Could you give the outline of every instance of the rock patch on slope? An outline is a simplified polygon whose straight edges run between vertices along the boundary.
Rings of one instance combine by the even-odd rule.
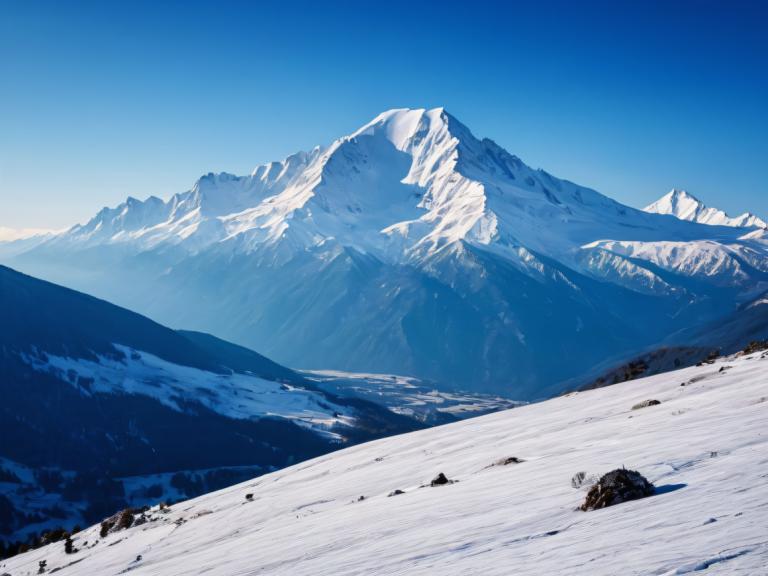
[[[647,497],[653,495],[655,488],[643,475],[636,471],[622,468],[614,470],[602,476],[599,480],[588,492],[585,500],[580,509],[584,511],[600,509],[629,501]]]

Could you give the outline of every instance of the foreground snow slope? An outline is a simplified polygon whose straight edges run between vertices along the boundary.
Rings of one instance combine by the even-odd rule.
[[[155,521],[101,538],[97,526],[75,536],[76,555],[66,555],[61,542],[0,563],[0,571],[16,576],[35,573],[41,560],[60,574],[112,575],[127,572],[137,575],[354,574],[682,574],[704,570],[709,574],[765,574],[768,566],[768,419],[768,357],[753,354],[588,392],[579,393],[462,422],[356,446],[190,501],[176,504],[168,514],[152,509]],[[576,511],[586,492],[572,487],[569,479],[579,470],[598,475],[623,465],[642,471],[657,487],[656,496],[593,512]],[[440,472],[459,482],[451,485],[419,488]],[[632,405],[651,397],[662,404],[632,411]],[[512,455],[525,460],[520,464],[489,466]],[[387,497],[396,488],[406,493]]]

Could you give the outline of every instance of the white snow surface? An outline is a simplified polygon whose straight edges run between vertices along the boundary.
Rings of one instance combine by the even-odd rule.
[[[684,190],[673,189],[661,198],[644,208],[646,212],[672,215],[680,219],[706,224],[739,227],[751,227],[768,228],[768,223],[756,216],[748,212],[735,217],[728,216],[724,211],[707,206],[697,198]]]
[[[92,360],[46,354],[45,360],[32,356],[26,359],[37,370],[55,374],[87,396],[92,393],[125,394],[137,394],[150,397],[177,411],[184,411],[187,403],[198,402],[215,412],[233,419],[283,418],[332,438],[341,438],[338,434],[329,430],[336,424],[353,425],[354,415],[344,415],[350,409],[332,403],[319,393],[283,383],[267,380],[248,374],[218,374],[191,367],[174,364],[151,354],[118,344],[112,346],[124,355],[123,360],[102,356]],[[91,381],[86,385],[82,385],[82,378]]]
[[[40,560],[62,576],[100,574],[239,576],[261,574],[300,575],[461,575],[558,574],[581,575],[767,574],[768,554],[768,358],[758,353],[555,399],[452,424],[348,448],[172,507],[171,512],[150,511],[154,521],[100,538],[98,525],[75,535],[76,555],[66,555],[61,542],[0,562],[0,571],[17,576],[36,574]],[[638,470],[657,486],[655,496],[596,511],[578,511],[587,490],[572,488],[570,478],[580,470],[595,476],[623,466]],[[421,488],[441,471],[457,483]],[[646,399],[659,399],[662,404],[632,411],[631,406]],[[503,466],[491,464],[514,455],[525,462]],[[396,488],[406,493],[388,497]]]
[[[434,384],[414,377],[390,374],[378,374],[351,372],[332,370],[309,370],[301,372],[305,377],[318,383],[319,388],[343,397],[356,397],[366,399],[385,406],[396,413],[427,421],[437,413],[449,414],[458,418],[466,418],[527,404],[501,397],[461,391],[439,390]]]
[[[191,189],[165,200],[129,198],[116,208],[104,208],[94,218],[44,242],[39,248],[83,249],[116,244],[138,252],[172,246],[194,255],[211,248],[218,259],[225,252],[266,254],[274,262],[283,262],[298,253],[347,247],[389,262],[428,266],[442,251],[461,251],[466,244],[490,250],[531,276],[544,278],[552,272],[541,255],[583,272],[643,292],[669,293],[672,289],[642,262],[646,250],[636,251],[633,262],[600,249],[599,255],[585,248],[597,242],[690,243],[689,249],[675,252],[683,255],[702,246],[701,241],[733,244],[733,250],[752,250],[763,267],[768,267],[768,243],[742,226],[765,227],[766,223],[749,213],[732,219],[720,211],[708,208],[687,193],[675,190],[643,211],[622,205],[595,191],[531,168],[489,139],[477,139],[470,130],[442,108],[430,109],[397,109],[384,112],[353,133],[329,144],[257,167],[250,175],[209,174],[199,179]],[[741,284],[742,279],[726,266],[721,283]],[[674,261],[670,266],[684,273],[688,266]]]

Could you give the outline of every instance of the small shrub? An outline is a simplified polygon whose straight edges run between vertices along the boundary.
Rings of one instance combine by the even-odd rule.
[[[120,513],[116,527],[118,530],[130,528],[134,520],[134,515],[131,509],[125,509]]]
[[[713,364],[717,358],[719,358],[720,354],[718,350],[713,350],[707,355],[705,359],[695,365],[698,366],[702,366],[706,364]]]
[[[100,537],[102,538],[106,537],[115,524],[115,522],[110,519],[102,521],[100,528]]]
[[[756,341],[752,341],[743,349],[742,354],[747,355],[766,350],[768,350],[768,340],[760,340]]]

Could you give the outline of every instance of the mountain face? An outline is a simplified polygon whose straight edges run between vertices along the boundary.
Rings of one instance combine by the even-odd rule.
[[[18,268],[102,296],[169,324],[213,333],[261,351],[280,362],[301,368],[406,374],[469,390],[499,393],[524,401],[561,391],[561,383],[611,359],[619,360],[666,342],[686,326],[706,324],[728,314],[768,285],[768,239],[766,229],[704,224],[626,207],[594,191],[529,167],[489,139],[479,139],[444,109],[388,111],[333,144],[258,167],[249,175],[207,174],[188,191],[167,199],[129,200],[115,208],[101,210],[92,220],[5,258]],[[551,363],[552,353],[567,361]]]
[[[757,352],[602,389],[578,393],[465,421],[389,438],[339,451],[161,510],[157,505],[104,535],[98,523],[73,536],[69,555],[61,541],[0,562],[0,570],[16,576],[37,573],[40,563],[61,576],[128,574],[132,576],[283,574],[295,576],[377,575],[442,576],[481,574],[490,576],[563,574],[583,576],[717,574],[765,575],[768,564],[766,459],[768,440],[765,430],[768,354]],[[644,475],[656,487],[651,496],[587,512],[579,510],[594,482],[604,474],[625,466]],[[442,472],[449,483],[429,485]]]
[[[0,267],[0,512],[0,540],[25,540],[29,534],[61,526],[91,523],[125,506],[193,496],[357,442],[422,427],[414,421],[364,400],[345,399],[321,390],[302,376],[254,352],[204,334],[173,331],[136,314],[91,297]]]
[[[674,189],[658,200],[644,208],[645,212],[671,215],[684,220],[706,224],[727,226],[768,228],[767,222],[748,212],[736,217],[729,217],[724,211],[714,208],[708,207],[698,199],[684,190]]]

